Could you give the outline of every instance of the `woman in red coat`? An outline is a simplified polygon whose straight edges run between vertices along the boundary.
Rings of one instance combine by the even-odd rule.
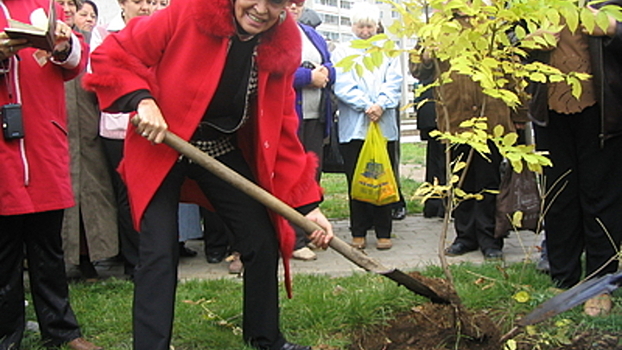
[[[0,105],[10,118],[6,131],[0,138],[0,349],[19,349],[25,326],[23,263],[25,253],[29,264],[29,282],[42,339],[48,347],[56,347],[66,343],[70,349],[79,350],[102,349],[82,339],[80,329],[70,304],[62,249],[61,230],[64,209],[74,205],[69,168],[69,157],[64,82],[76,77],[86,66],[86,44],[64,23],[58,20],[55,33],[56,44],[52,52],[32,48],[30,43],[22,39],[9,39],[4,31],[0,32]],[[49,0],[5,0],[0,2],[0,28],[8,28],[8,18],[29,24],[34,12],[48,11]],[[22,117],[23,129],[16,124],[18,114]],[[56,9],[60,19],[64,17],[58,5]],[[21,114],[15,109],[21,105]]]
[[[167,350],[170,342],[178,259],[176,214],[183,181],[192,179],[232,229],[244,263],[244,340],[259,349],[280,350],[302,350],[311,348],[286,342],[279,330],[277,274],[279,240],[285,264],[292,253],[294,237],[291,227],[281,218],[230,185],[160,143],[167,128],[253,181],[325,228],[326,233],[316,232],[311,236],[315,243],[325,248],[332,237],[332,228],[317,206],[321,199],[321,191],[314,177],[317,159],[305,153],[296,135],[298,120],[294,108],[293,74],[300,61],[300,36],[295,23],[287,16],[285,0],[185,0],[174,3],[150,17],[133,19],[123,31],[110,35],[92,55],[93,73],[86,82],[97,92],[101,107],[114,112],[137,111],[138,126],[127,133],[123,160],[119,169],[127,185],[135,225],[140,231],[139,265],[135,273],[134,318],[134,348],[138,350]]]

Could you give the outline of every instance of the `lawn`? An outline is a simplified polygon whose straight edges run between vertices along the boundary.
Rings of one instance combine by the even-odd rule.
[[[349,349],[353,337],[363,334],[373,335],[378,332],[378,326],[385,325],[399,315],[415,313],[427,300],[381,276],[373,274],[358,273],[349,277],[333,278],[323,275],[297,275],[294,280],[297,292],[295,298],[289,300],[282,292],[282,329],[289,340],[306,344],[314,344],[314,349],[329,350]],[[243,344],[239,331],[241,320],[241,284],[239,280],[221,279],[183,282],[178,287],[173,345],[178,350],[252,350]],[[532,264],[516,264],[505,267],[498,264],[488,263],[481,265],[464,264],[452,267],[456,282],[456,288],[466,307],[488,315],[503,332],[509,331],[515,320],[555,294],[547,276],[536,272]],[[72,304],[86,337],[108,349],[131,349],[131,309],[132,283],[124,280],[112,279],[95,283],[76,283],[71,285]],[[611,315],[601,318],[588,318],[579,307],[536,326],[517,338],[523,343],[534,345],[526,349],[562,349],[558,347],[585,332],[598,331],[609,336],[622,333],[622,312],[618,306]],[[44,350],[38,344],[38,333],[27,331],[23,349]],[[441,268],[430,266],[423,271],[425,276],[442,277]],[[519,301],[514,297],[519,292],[526,293],[528,299]],[[28,320],[34,320],[32,306],[27,306]],[[616,303],[622,302],[622,294],[616,293]],[[412,334],[418,338],[425,334]],[[617,349],[598,347],[597,349]]]
[[[295,276],[296,297],[288,300],[281,287],[282,329],[288,339],[295,342],[314,345],[314,350],[359,350],[424,349],[397,346],[397,341],[389,343],[388,327],[396,320],[422,313],[423,308],[430,304],[427,299],[416,295],[386,278],[373,273],[358,273],[348,277],[333,278],[323,275],[299,275]],[[502,334],[509,331],[518,319],[558,292],[551,284],[549,277],[535,271],[532,263],[520,263],[507,266],[500,263],[486,263],[482,265],[464,264],[452,266],[457,291],[465,307],[489,317]],[[176,350],[252,350],[242,342],[240,333],[242,292],[240,279],[220,279],[183,282],[178,287],[173,343]],[[70,288],[72,304],[86,337],[107,349],[132,349],[131,318],[132,283],[124,280],[111,279],[93,283],[71,283]],[[580,306],[528,329],[517,336],[516,349],[509,344],[506,350],[599,349],[603,350],[622,349],[622,294],[619,290],[614,295],[614,302],[618,305],[608,317],[590,318],[582,314]],[[347,218],[347,198],[344,175],[340,174],[324,174],[322,184],[326,193],[322,208],[330,218]],[[422,144],[405,144],[402,148],[402,161],[411,164],[422,164],[425,150]],[[420,204],[409,198],[419,184],[411,179],[401,178],[402,190],[408,201],[409,213],[421,212]],[[31,350],[42,350],[37,331],[27,331],[21,348]],[[428,266],[420,272],[425,276],[438,278],[444,276],[438,266]],[[362,348],[359,340],[374,338],[385,345],[375,348]],[[587,333],[594,339],[590,346],[569,347],[580,339],[586,339]],[[440,344],[432,349],[463,349],[455,343]],[[27,308],[27,320],[36,320],[31,303]],[[410,335],[413,339],[431,337],[426,333]],[[354,348],[355,339],[359,346]]]

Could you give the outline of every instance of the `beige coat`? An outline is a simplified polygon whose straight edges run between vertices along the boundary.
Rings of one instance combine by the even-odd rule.
[[[117,216],[114,194],[102,142],[98,135],[99,118],[100,112],[98,108],[95,95],[81,88],[81,76],[71,81],[65,83],[68,118],[68,128],[71,163],[71,176],[76,205],[71,208],[65,210],[62,233],[64,253],[66,262],[75,265],[79,264],[80,246],[80,212],[82,216],[91,262],[111,257],[118,255],[118,239]]]

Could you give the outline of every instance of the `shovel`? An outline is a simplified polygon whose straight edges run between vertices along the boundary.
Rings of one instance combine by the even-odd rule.
[[[308,234],[322,229],[318,224],[307,219],[301,214],[263,189],[190,144],[168,130],[163,142],[191,160],[256,200],[302,229]],[[329,245],[333,249],[358,266],[368,271],[387,277],[415,293],[428,298],[435,303],[447,304],[452,303],[449,299],[440,295],[424,283],[397,269],[385,267],[379,262],[356,249],[337,237],[333,237]]]
[[[615,274],[609,274],[596,279],[592,279],[576,286],[552,298],[538,306],[536,309],[521,319],[517,322],[518,326],[514,328],[501,338],[502,342],[513,337],[519,331],[519,327],[523,327],[536,324],[570,309],[592,298],[604,293],[610,293],[622,286],[622,271]]]

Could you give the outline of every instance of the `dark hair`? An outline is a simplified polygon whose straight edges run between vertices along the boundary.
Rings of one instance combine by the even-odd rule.
[[[99,17],[98,11],[98,7],[97,6],[93,1],[89,0],[83,0],[83,1],[82,5],[78,8],[78,10],[82,9],[83,6],[87,4],[91,6],[92,7],[94,11],[96,16]]]

